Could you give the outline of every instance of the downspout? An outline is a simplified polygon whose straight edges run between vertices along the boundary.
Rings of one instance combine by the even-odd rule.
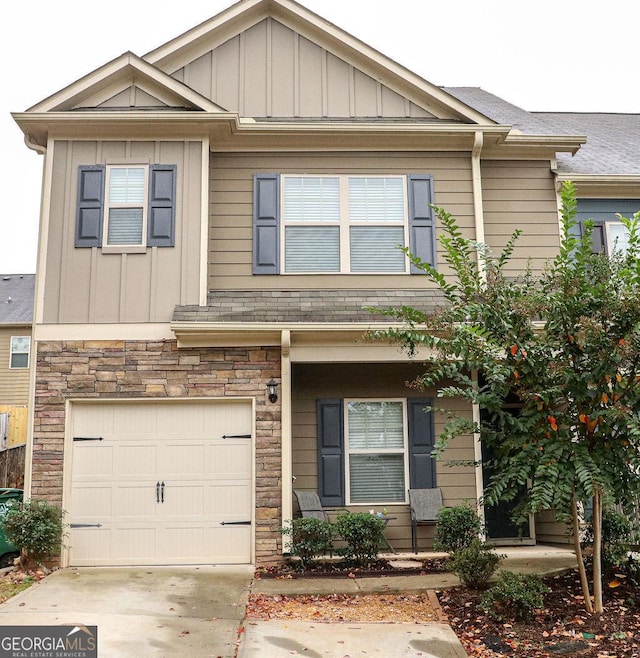
[[[285,525],[287,521],[293,518],[293,507],[292,503],[293,489],[292,454],[292,437],[291,414],[292,409],[291,398],[291,363],[290,358],[291,336],[290,330],[282,330],[281,337],[281,437],[282,517],[282,524]],[[283,552],[289,552],[289,539],[285,536],[282,547]]]
[[[485,242],[484,218],[482,190],[481,154],[483,146],[483,131],[476,131],[474,141],[471,160],[472,172],[472,188],[474,208],[475,236],[476,242],[481,243]],[[484,482],[482,468],[482,448],[480,434],[476,432],[474,436],[474,460],[476,464],[475,471],[476,493],[478,512],[483,522],[485,517],[482,499],[484,491]],[[472,406],[472,415],[473,421],[476,426],[480,423],[480,405],[475,402]],[[478,374],[476,370],[471,375],[476,385],[478,380]],[[484,270],[479,275],[485,276]]]
[[[38,245],[35,284],[34,305],[33,309],[30,351],[27,426],[27,439],[25,449],[25,466],[23,490],[25,500],[31,498],[32,490],[33,444],[35,409],[36,373],[38,346],[36,324],[42,320],[43,308],[43,294],[45,261],[46,257],[49,204],[52,180],[52,167],[53,141],[48,142],[49,149],[35,142],[31,136],[25,134],[24,141],[28,148],[43,156],[43,173],[42,180]]]

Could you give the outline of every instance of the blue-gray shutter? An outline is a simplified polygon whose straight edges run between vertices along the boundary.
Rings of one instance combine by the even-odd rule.
[[[279,258],[280,242],[279,238],[280,224],[280,174],[261,173],[254,175],[253,206],[253,274],[279,274]]]
[[[170,247],[175,245],[176,183],[176,165],[157,165],[150,165],[147,231],[147,246]]]
[[[323,506],[331,507],[344,505],[345,478],[344,473],[344,442],[343,401],[339,399],[317,399],[318,480],[318,494]]]
[[[101,165],[81,165],[78,169],[78,184],[75,239],[75,247],[100,247],[102,243],[105,178],[105,167]]]
[[[410,482],[410,488],[432,488],[436,486],[435,463],[431,455],[434,448],[434,433],[432,413],[424,410],[431,404],[431,400],[420,398],[408,398],[407,403]]]
[[[433,176],[426,174],[412,174],[407,177],[408,185],[409,252],[435,267],[436,259],[435,219],[432,206],[433,202]],[[411,269],[412,274],[423,272],[412,264]]]

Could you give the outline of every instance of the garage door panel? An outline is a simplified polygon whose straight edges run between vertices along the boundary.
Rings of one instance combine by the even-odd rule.
[[[213,442],[207,445],[206,449],[205,472],[209,475],[214,476],[216,480],[223,479],[234,479],[250,477],[252,446],[250,439],[243,439],[223,442]]]
[[[207,495],[205,499],[205,516],[222,521],[243,521],[250,520],[251,498],[251,489],[249,483],[245,482],[225,482],[219,485],[211,484],[207,489]]]
[[[112,494],[113,490],[111,486],[92,486],[88,484],[87,486],[79,486],[74,489],[71,500],[71,508],[73,511],[73,520],[77,523],[95,523],[97,518],[110,518],[112,515]]]
[[[114,447],[101,445],[97,446],[93,442],[87,443],[82,442],[74,444],[74,471],[78,480],[88,480],[90,481],[103,476],[110,476],[113,472]]]
[[[252,427],[252,407],[248,401],[229,402],[133,403],[77,404],[73,406],[73,433],[76,437],[80,428],[86,437],[102,437],[102,441],[73,442],[70,508],[71,523],[102,526],[89,528],[71,528],[70,562],[74,565],[199,564],[204,563],[239,564],[251,561],[253,456],[252,438],[222,439],[223,435],[249,435]],[[158,502],[156,485],[164,482],[164,501]],[[248,523],[240,526],[223,526],[222,521]]]

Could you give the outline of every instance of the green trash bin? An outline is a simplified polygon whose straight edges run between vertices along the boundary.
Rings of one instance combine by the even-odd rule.
[[[0,568],[7,566],[12,566],[14,558],[19,556],[19,550],[12,544],[6,538],[2,524],[3,519],[8,507],[12,501],[22,502],[23,498],[23,489],[0,488]]]

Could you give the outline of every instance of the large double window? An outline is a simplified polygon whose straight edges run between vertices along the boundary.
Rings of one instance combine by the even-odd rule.
[[[433,177],[427,173],[397,175],[350,174],[304,175],[300,174],[256,173],[254,177],[253,198],[253,275],[289,274],[301,275],[331,274],[398,274],[423,273],[420,268],[410,263],[399,247],[407,247],[414,256],[436,267],[436,251]]]
[[[408,271],[407,259],[399,248],[408,245],[406,182],[405,176],[287,176],[282,177],[283,230],[282,235],[284,259],[284,272],[289,273],[357,273],[378,272],[404,273]]]

